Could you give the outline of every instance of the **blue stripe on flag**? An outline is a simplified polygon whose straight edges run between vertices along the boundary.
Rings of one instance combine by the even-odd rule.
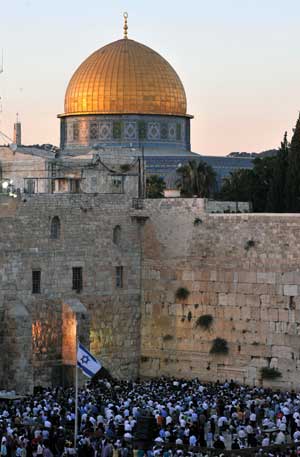
[[[92,372],[78,361],[77,360],[77,365],[84,373],[85,374],[91,378],[94,376],[94,373]]]

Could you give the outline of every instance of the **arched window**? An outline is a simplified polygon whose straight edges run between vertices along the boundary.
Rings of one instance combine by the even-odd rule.
[[[121,227],[118,225],[114,227],[113,232],[113,243],[118,246],[120,245],[121,241]]]
[[[60,232],[61,226],[59,217],[56,216],[52,218],[51,225],[51,239],[59,239],[60,237]]]

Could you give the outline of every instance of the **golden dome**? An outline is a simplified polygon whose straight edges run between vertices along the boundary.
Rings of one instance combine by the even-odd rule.
[[[186,97],[184,88],[176,72],[166,60],[150,48],[133,40],[125,38],[102,47],[96,51],[83,62],[75,72],[69,83],[65,97],[65,112],[62,116],[89,114],[148,114],[171,115],[186,115]]]

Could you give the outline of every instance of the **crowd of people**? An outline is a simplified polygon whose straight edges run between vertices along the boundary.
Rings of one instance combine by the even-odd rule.
[[[1,457],[58,457],[74,455],[81,457],[130,457],[133,453],[139,457],[171,457],[227,455],[227,450],[232,450],[237,455],[245,455],[246,449],[256,449],[252,455],[284,456],[289,455],[293,456],[300,455],[300,395],[295,392],[280,392],[262,388],[241,386],[233,382],[203,384],[198,379],[190,380],[162,379],[135,381],[99,380],[80,389],[78,400],[78,437],[75,450],[74,443],[75,405],[73,388],[65,389],[59,387],[52,389],[41,389],[33,395],[13,400],[0,399],[0,423]],[[270,445],[287,445],[278,450],[271,450]]]

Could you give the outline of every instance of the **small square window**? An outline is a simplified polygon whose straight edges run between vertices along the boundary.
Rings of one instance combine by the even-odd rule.
[[[117,266],[116,269],[116,288],[123,288],[123,266]]]
[[[83,287],[82,274],[82,267],[73,267],[72,272],[73,270],[72,285],[72,289],[78,291],[76,292],[80,292],[81,291]]]
[[[35,294],[40,294],[41,290],[41,271],[39,270],[33,270],[32,273],[32,293]]]

